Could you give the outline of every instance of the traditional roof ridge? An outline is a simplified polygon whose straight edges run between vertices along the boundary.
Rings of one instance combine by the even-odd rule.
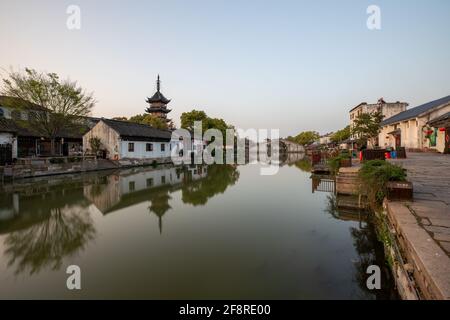
[[[35,110],[39,110],[43,111],[47,110],[45,107],[20,98],[2,95],[0,95],[0,106],[10,107],[15,108],[19,107],[18,105],[20,104],[20,107],[27,107],[27,108]]]
[[[165,141],[170,141],[172,132],[170,130],[162,129],[158,129],[154,127],[144,124],[127,121],[103,118],[100,120],[117,132],[120,136],[125,137],[134,137],[152,139],[161,139]]]
[[[149,125],[136,122],[134,122],[126,120],[122,120],[105,118],[100,118],[100,120],[111,122],[114,122],[128,124],[140,126],[147,127],[151,128],[155,130],[164,131],[170,132],[170,130],[166,129],[159,129]]]

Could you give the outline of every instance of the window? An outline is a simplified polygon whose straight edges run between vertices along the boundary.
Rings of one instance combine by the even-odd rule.
[[[151,143],[147,143],[146,146],[146,151],[149,152],[153,151],[153,144]]]
[[[165,184],[166,182],[166,177],[165,176],[161,176],[161,184]]]
[[[134,181],[130,181],[129,184],[129,190],[130,192],[135,191],[135,183]]]
[[[134,152],[134,143],[128,143],[128,152]]]
[[[161,151],[164,152],[165,150],[165,145],[163,142],[161,145]]]
[[[149,178],[146,180],[146,184],[148,188],[153,186],[154,182],[153,183],[153,178]]]
[[[0,118],[3,118],[4,116],[4,111],[1,107],[0,109]]]

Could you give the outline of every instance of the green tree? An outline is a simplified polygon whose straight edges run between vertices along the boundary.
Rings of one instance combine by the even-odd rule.
[[[298,134],[298,135],[294,137],[294,142],[295,142],[301,145],[309,145],[318,140],[320,136],[318,132],[314,131],[305,131]]]
[[[181,127],[190,131],[194,130],[194,121],[202,121],[202,129],[203,133],[209,129],[216,129],[222,132],[223,138],[223,142],[226,143],[226,130],[234,127],[226,123],[223,119],[219,118],[211,118],[206,115],[205,111],[193,110],[189,112],[182,113],[180,120],[181,120]]]
[[[375,138],[378,136],[380,129],[380,124],[384,117],[381,112],[374,112],[372,113],[363,113],[358,115],[354,121],[351,133],[355,136],[358,141],[358,145],[367,145],[367,140]]]
[[[168,127],[167,122],[160,118],[154,115],[150,114],[139,114],[129,118],[131,119],[127,121],[143,124],[148,125],[155,128],[163,130],[168,129]]]
[[[351,134],[350,126],[346,126],[346,127],[342,129],[335,132],[331,137],[331,141],[337,143],[341,142],[350,138]]]
[[[204,111],[194,110],[191,111],[182,113],[181,118],[180,116],[181,123],[181,127],[190,131],[194,130],[194,122],[197,121],[202,121],[202,130],[205,131],[208,129],[208,122],[207,124],[208,117]]]
[[[226,131],[227,129],[232,128],[231,126],[226,123],[223,119],[215,118],[208,118],[206,122],[207,124],[207,129],[216,129],[222,132],[223,138],[225,143]]]
[[[7,100],[10,107],[17,108],[26,109],[28,103],[43,107],[43,111],[38,112],[34,112],[32,117],[29,117],[28,121],[23,121],[23,125],[42,136],[51,140],[51,154],[55,156],[55,139],[64,130],[81,130],[81,124],[86,116],[89,116],[95,103],[92,93],[87,93],[73,81],[67,80],[61,80],[57,74],[53,73],[44,73],[26,68],[24,72],[10,72],[7,79],[3,79],[3,84],[0,90],[1,94],[12,98]]]

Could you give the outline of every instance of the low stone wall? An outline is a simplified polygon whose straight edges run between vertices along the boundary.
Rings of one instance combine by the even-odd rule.
[[[117,161],[118,164],[123,167],[134,166],[145,166],[157,164],[167,164],[172,163],[172,161],[170,157],[166,157],[162,158],[143,159],[139,159],[125,158]]]
[[[24,163],[25,162],[20,162],[17,164],[3,168],[3,174],[4,178],[13,178],[13,179],[54,175],[81,172],[92,171],[116,167],[112,164],[108,166],[93,159],[77,161],[78,162],[71,162],[65,161],[61,163],[54,163],[37,159],[33,159]]]
[[[143,159],[124,159],[116,161],[101,159],[97,159],[94,157],[81,157],[77,158],[69,157],[63,157],[59,158],[27,158],[19,159],[16,164],[10,166],[0,167],[0,177],[3,179],[16,179],[75,173],[113,169],[124,167],[134,167],[159,164],[165,164],[172,163],[171,158]]]
[[[385,200],[382,213],[379,214],[385,222],[387,230],[384,232],[392,239],[387,241],[383,241],[387,252],[390,256],[391,268],[395,276],[400,295],[404,299],[422,299],[445,300],[450,299],[450,261],[448,256],[442,248],[435,242],[427,231],[423,227],[419,219],[411,210],[412,202],[401,202]]]

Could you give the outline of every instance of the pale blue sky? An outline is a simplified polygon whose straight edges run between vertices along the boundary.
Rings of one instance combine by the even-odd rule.
[[[77,81],[88,90],[93,91],[98,102],[93,115],[109,117],[142,113],[146,107],[145,98],[154,92],[156,75],[160,72],[163,93],[172,100],[170,116],[178,123],[181,113],[195,108],[204,110],[211,116],[220,117],[240,128],[280,128],[282,136],[312,129],[324,132],[341,128],[348,123],[348,109],[362,101],[375,102],[380,96],[389,101],[403,100],[414,106],[450,94],[450,1],[373,0],[337,1],[217,1],[184,1],[75,1],[24,1],[0,0],[0,69],[27,67],[54,72]],[[372,32],[366,28],[366,8],[372,4],[379,5],[382,16],[382,30]],[[81,7],[81,31],[71,31],[66,28],[66,9],[71,3]]]

